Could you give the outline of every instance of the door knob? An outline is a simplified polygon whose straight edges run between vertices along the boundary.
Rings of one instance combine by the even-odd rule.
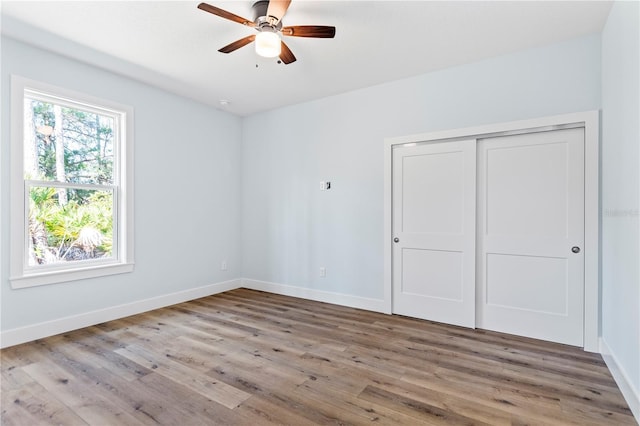
[[[571,250],[572,252],[577,254],[578,253],[581,251],[580,247],[576,246],[573,246]]]
[[[400,242],[399,241],[399,238],[397,237],[396,237],[392,240],[396,243]]]

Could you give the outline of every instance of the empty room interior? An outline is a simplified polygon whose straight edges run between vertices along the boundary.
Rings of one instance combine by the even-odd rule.
[[[635,425],[640,416],[640,1],[251,1],[1,1],[0,273],[1,425],[405,424],[576,425]]]

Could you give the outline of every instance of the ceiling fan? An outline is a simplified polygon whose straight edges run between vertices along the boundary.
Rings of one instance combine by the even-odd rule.
[[[281,38],[283,36],[320,38],[333,38],[335,34],[335,26],[315,26],[311,25],[301,26],[283,26],[282,20],[292,0],[257,0],[252,6],[254,20],[252,21],[206,3],[199,3],[198,8],[202,10],[255,29],[258,33],[244,37],[218,50],[223,53],[230,53],[250,43],[255,41],[256,53],[261,56],[268,57],[279,57],[284,64],[289,64],[297,60],[295,56]]]

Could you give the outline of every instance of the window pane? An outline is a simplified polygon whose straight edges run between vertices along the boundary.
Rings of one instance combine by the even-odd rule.
[[[114,138],[114,118],[75,108],[70,108],[32,98],[25,97],[24,115],[25,179],[57,181],[73,183],[96,184],[113,184]]]
[[[74,188],[59,188],[39,186],[30,186],[29,191],[30,197],[28,222],[29,242],[28,265],[34,266],[112,257],[113,219],[113,191],[93,190]]]

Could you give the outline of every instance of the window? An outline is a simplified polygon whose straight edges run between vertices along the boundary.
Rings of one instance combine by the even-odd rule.
[[[11,260],[11,280],[13,289],[133,271],[133,180],[132,176],[133,152],[133,110],[128,107],[12,75]]]

